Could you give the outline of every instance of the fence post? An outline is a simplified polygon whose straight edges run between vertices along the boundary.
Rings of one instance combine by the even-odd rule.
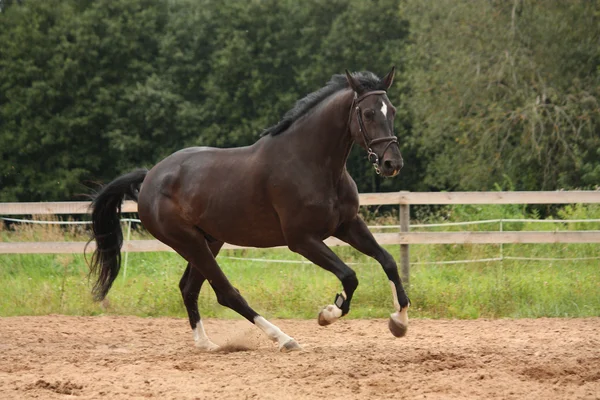
[[[123,282],[127,281],[126,280],[127,274],[128,254],[129,253],[128,248],[129,248],[127,245],[125,252],[124,262],[123,275]],[[126,242],[124,243],[129,243],[131,236],[131,219],[129,219],[128,222],[128,227],[127,231]]]
[[[400,244],[400,253],[401,275],[404,287],[408,289],[410,285],[410,267],[409,244]],[[410,206],[407,204],[400,204],[399,208],[400,228],[400,233],[409,232],[410,224]]]
[[[503,243],[500,243],[500,262],[503,263],[504,256],[503,247]],[[503,218],[501,218],[500,221],[500,232],[503,232]]]

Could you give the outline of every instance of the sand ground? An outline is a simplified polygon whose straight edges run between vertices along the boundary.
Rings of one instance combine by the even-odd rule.
[[[204,325],[212,341],[228,346],[229,351],[204,353],[194,348],[187,320],[170,318],[103,317],[76,317],[52,315],[40,317],[22,317],[0,318],[0,399],[140,399],[147,398],[170,399],[511,399],[600,399],[600,318],[574,319],[469,320],[412,320],[407,337],[398,339],[389,334],[386,320],[342,320],[328,327],[319,327],[315,321],[293,320],[272,321],[304,346],[303,352],[283,354],[254,326],[244,320],[207,320]]]

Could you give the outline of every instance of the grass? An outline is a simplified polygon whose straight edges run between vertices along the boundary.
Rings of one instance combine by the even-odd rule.
[[[464,318],[583,317],[600,315],[600,260],[574,261],[527,261],[506,260],[493,262],[447,265],[412,265],[411,270],[411,317]],[[84,255],[0,255],[0,316],[60,314],[79,315],[117,314],[147,316],[186,316],[178,288],[178,282],[185,266],[184,260],[175,253],[132,253],[128,255],[127,274],[122,270],[105,303],[100,304],[92,302]],[[257,311],[270,318],[314,318],[322,306],[331,303],[342,287],[333,275],[311,264],[268,263],[234,259],[230,257],[302,260],[300,256],[283,249],[222,251],[218,260],[227,276]],[[354,298],[350,318],[387,317],[393,310],[389,285],[381,267],[365,256],[348,247],[334,249],[344,261],[362,264],[353,266],[361,282]],[[411,262],[477,259],[499,257],[499,245],[412,245]],[[583,244],[551,244],[547,245],[503,245],[503,256],[561,258],[595,257],[599,255],[597,245]],[[83,227],[29,226],[0,230],[0,241],[39,241],[84,240]],[[469,207],[460,206],[444,209],[429,221],[532,217],[521,209],[510,206]],[[237,314],[219,305],[211,288],[206,284],[200,294],[199,305],[202,316],[225,318],[240,318]],[[600,207],[581,207],[559,209],[557,215],[563,218],[600,218]],[[521,223],[503,229],[555,230],[555,225],[538,223],[525,225]],[[593,224],[575,225],[561,224],[561,229],[600,229]],[[399,246],[387,246],[388,250],[398,259]],[[495,227],[479,226],[467,228],[486,230]]]

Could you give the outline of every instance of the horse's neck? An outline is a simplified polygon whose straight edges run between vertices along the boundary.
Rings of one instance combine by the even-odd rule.
[[[333,95],[320,107],[297,126],[294,133],[298,148],[309,158],[320,165],[328,167],[327,172],[331,175],[332,180],[337,182],[344,172],[347,159],[353,143],[348,125],[352,102],[352,93],[348,91],[343,91]]]

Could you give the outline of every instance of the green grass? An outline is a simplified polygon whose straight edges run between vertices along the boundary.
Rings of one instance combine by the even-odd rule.
[[[482,263],[446,265],[412,265],[411,270],[411,317],[464,318],[583,317],[600,315],[600,260],[576,261],[527,261],[506,260]],[[128,255],[127,274],[122,270],[105,303],[100,304],[92,302],[85,260],[82,255],[0,255],[0,316],[60,314],[77,315],[93,315],[104,314],[150,316],[186,316],[177,285],[186,264],[176,253],[132,253]],[[226,274],[255,310],[270,318],[314,318],[321,307],[332,302],[341,285],[333,275],[311,264],[268,263],[232,259],[228,257],[261,258],[284,260],[303,260],[300,256],[284,249],[222,251],[218,260]],[[350,248],[334,248],[344,261],[364,264],[354,266],[360,283],[354,298],[350,318],[387,317],[393,310],[390,288],[382,268],[370,259]],[[411,245],[411,262],[491,258],[500,255],[500,245]],[[549,244],[545,245],[503,245],[503,256],[562,258],[593,257],[600,255],[597,244]],[[72,227],[65,231],[55,227],[22,227],[14,231],[0,231],[0,240],[83,240],[81,228]],[[219,305],[210,286],[205,284],[200,294],[199,305],[202,316],[225,318],[240,318],[237,314]],[[453,207],[447,220],[468,219],[498,218],[498,213],[506,213],[505,207],[470,209]],[[563,209],[561,218],[599,218],[599,207],[580,208]],[[556,226],[538,223],[508,227],[504,229],[555,230]],[[561,229],[599,229],[592,224],[569,226],[564,223]],[[388,250],[398,259],[399,246],[387,246]],[[522,211],[518,209],[501,217],[509,218]],[[494,227],[478,227],[484,231]]]
[[[475,264],[412,266],[410,292],[412,317],[452,318],[505,317],[579,317],[600,315],[600,269],[597,261],[575,262],[505,261]],[[60,314],[78,315],[117,314],[147,316],[186,316],[179,293],[178,282],[185,264],[178,255],[170,253],[133,253],[129,256],[126,279],[122,271],[111,291],[105,304],[94,303],[91,299],[86,265],[81,255],[4,255],[0,257],[0,316]],[[341,287],[334,276],[311,264],[286,264],[251,262],[226,259],[227,256],[259,257],[280,259],[299,258],[285,250],[249,250],[223,253],[218,261],[230,279],[257,311],[270,317],[293,318],[313,318],[323,305],[330,303]],[[369,264],[354,266],[360,282],[349,318],[386,317],[392,310],[390,287],[380,266]],[[201,293],[199,302],[202,315],[213,317],[236,317],[235,313],[218,305],[211,287],[206,284]],[[343,259],[370,263],[369,259],[348,248],[338,250]],[[413,258],[422,252],[441,253],[443,246],[412,246]],[[567,255],[580,250],[572,248],[580,245],[570,245],[562,249]],[[515,249],[504,249],[513,253],[523,246],[514,245]]]

